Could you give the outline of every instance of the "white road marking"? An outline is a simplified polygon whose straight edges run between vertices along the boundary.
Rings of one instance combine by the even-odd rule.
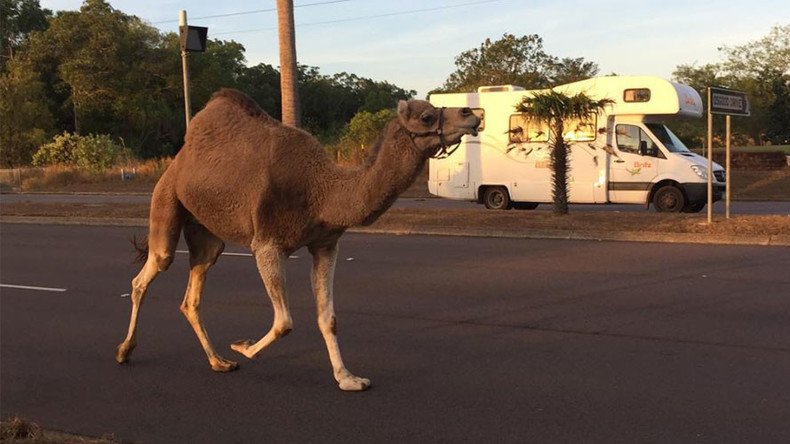
[[[253,254],[249,253],[239,253],[227,252],[223,252],[222,255],[227,256],[248,257],[253,257]],[[176,250],[176,253],[181,254],[189,254],[189,250]],[[296,255],[292,255],[288,257],[291,259],[297,259],[300,257]]]
[[[254,256],[250,253],[239,253],[227,252],[223,252],[222,255],[227,256],[253,257],[251,256]],[[185,250],[176,250],[176,253],[183,254],[189,254],[189,251]]]
[[[58,288],[43,287],[31,286],[15,285],[9,284],[0,284],[0,287],[5,288],[9,288],[29,290],[45,291],[54,292],[64,292],[68,289]]]

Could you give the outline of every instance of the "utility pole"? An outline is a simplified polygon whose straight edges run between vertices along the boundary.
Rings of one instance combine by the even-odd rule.
[[[282,123],[299,128],[301,123],[298,88],[296,47],[295,42],[295,31],[293,7],[293,0],[277,0],[278,26],[280,65],[280,78],[282,106]]]

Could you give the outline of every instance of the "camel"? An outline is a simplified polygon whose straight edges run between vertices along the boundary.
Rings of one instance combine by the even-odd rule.
[[[335,164],[318,141],[305,131],[282,124],[265,113],[251,98],[236,90],[222,88],[190,122],[183,147],[157,183],[152,196],[147,245],[140,248],[144,266],[132,281],[131,314],[127,337],[117,348],[116,361],[125,364],[136,345],[136,330],[139,311],[149,284],[171,264],[182,231],[189,251],[190,273],[185,296],[180,308],[195,332],[214,371],[227,372],[237,368],[237,363],[222,357],[216,352],[201,321],[199,309],[206,273],[222,253],[227,241],[250,247],[274,310],[272,327],[260,340],[239,340],[230,347],[250,360],[292,330],[285,280],[285,263],[291,253],[306,245],[313,258],[311,280],[317,306],[318,324],[327,348],[335,379],[342,390],[359,391],[369,388],[371,380],[353,375],[344,365],[338,344],[333,297],[333,280],[338,250],[338,240],[348,227],[371,224],[392,205],[398,195],[412,184],[429,157],[445,152],[447,146],[458,143],[465,134],[476,135],[480,121],[469,108],[435,108],[428,102],[419,100],[399,101],[396,116],[387,126],[364,167],[348,168]]]

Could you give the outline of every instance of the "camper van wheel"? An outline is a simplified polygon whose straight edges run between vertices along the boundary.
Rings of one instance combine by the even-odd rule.
[[[484,193],[483,202],[486,208],[490,209],[503,210],[510,209],[511,205],[510,199],[506,188],[502,187],[487,187]]]
[[[653,198],[653,203],[657,212],[679,212],[685,207],[685,199],[681,190],[674,186],[670,185],[666,185],[657,190]]]

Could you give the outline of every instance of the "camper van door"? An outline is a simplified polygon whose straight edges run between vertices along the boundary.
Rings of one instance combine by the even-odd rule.
[[[659,156],[660,150],[648,131],[640,123],[617,123],[615,129],[615,153],[610,158],[610,179],[609,183],[610,201],[614,203],[645,203],[651,186],[659,172]]]

